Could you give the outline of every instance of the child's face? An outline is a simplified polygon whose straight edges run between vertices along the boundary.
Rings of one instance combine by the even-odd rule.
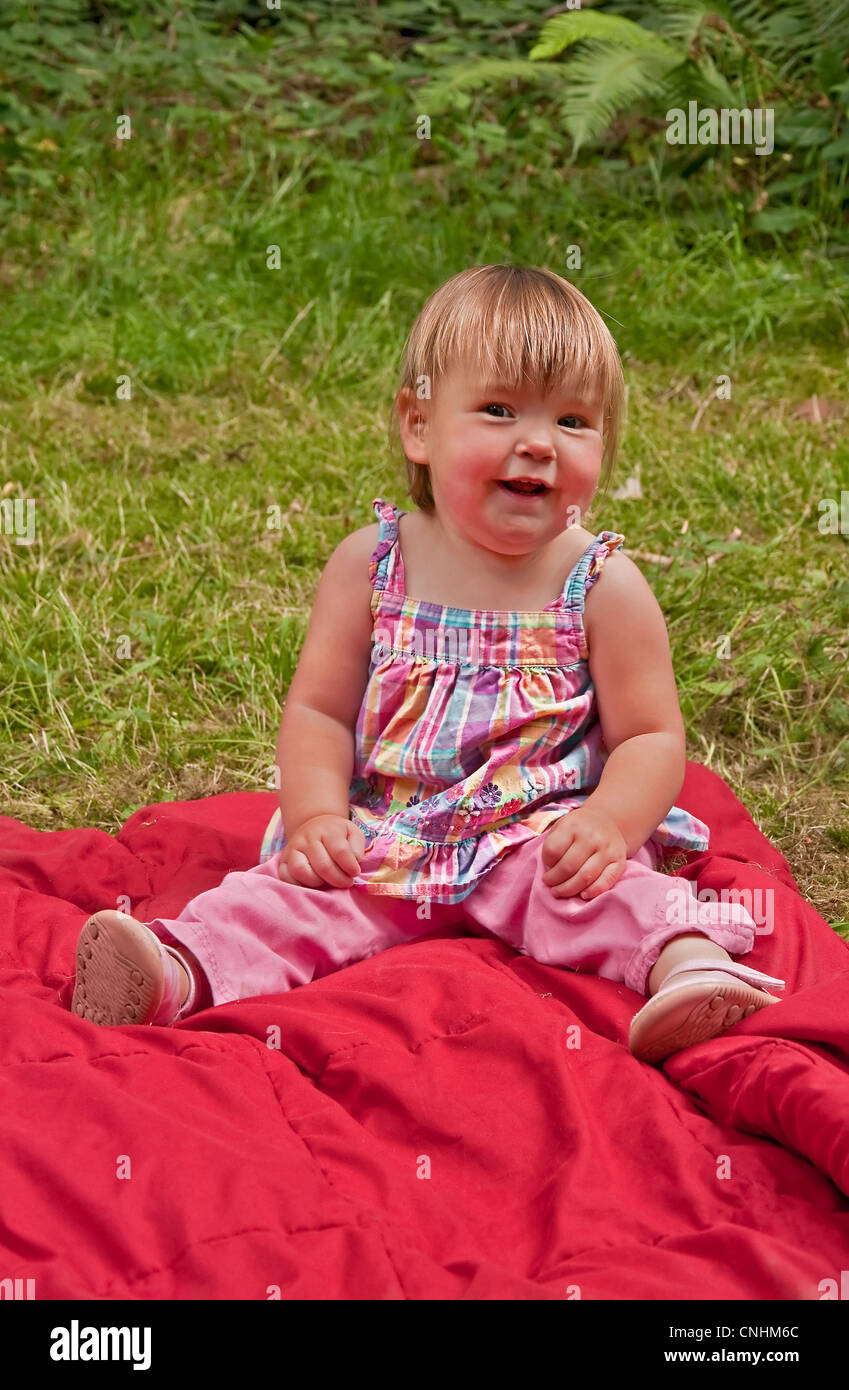
[[[598,487],[603,455],[603,406],[598,399],[576,391],[567,379],[547,395],[526,382],[519,391],[480,377],[474,369],[457,366],[441,379],[430,400],[419,401],[409,392],[410,413],[401,423],[406,456],[429,467],[436,510],[439,518],[479,545],[503,554],[524,554],[543,545],[570,525],[579,524]],[[504,480],[536,479],[548,485],[540,495],[519,496],[503,486]],[[417,429],[416,414],[423,416]]]

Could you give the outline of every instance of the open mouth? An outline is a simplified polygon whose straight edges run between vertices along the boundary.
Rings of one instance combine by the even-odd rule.
[[[510,481],[500,480],[500,486],[515,495],[540,495],[549,490],[545,483],[534,483],[530,481]]]

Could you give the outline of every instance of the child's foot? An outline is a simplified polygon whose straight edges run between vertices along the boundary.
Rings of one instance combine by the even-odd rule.
[[[714,958],[686,961],[670,970],[657,992],[632,1020],[629,1038],[629,1048],[633,1055],[646,1062],[659,1062],[680,1049],[716,1036],[742,1019],[765,1007],[781,1001],[765,989],[757,987],[758,983],[782,987],[786,982],[730,960],[719,968]]]
[[[194,990],[189,973],[172,950],[164,945],[150,928],[117,911],[104,910],[91,917],[83,927],[77,944],[75,988],[72,1003],[73,1012],[97,1024],[108,1026],[135,1024],[166,1024],[174,1022]]]

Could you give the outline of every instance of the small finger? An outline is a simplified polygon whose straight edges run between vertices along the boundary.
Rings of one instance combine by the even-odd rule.
[[[591,855],[585,862],[571,877],[566,878],[552,889],[556,896],[573,896],[577,895],[594,883],[609,861],[599,854]]]
[[[346,880],[345,884],[339,883],[335,886],[346,886],[359,869],[359,861],[347,838],[347,834],[344,830],[340,833],[334,831],[322,837],[322,847],[328,856],[330,862]]]
[[[554,886],[572,878],[575,874],[587,860],[587,854],[574,848],[571,852],[563,855],[542,877],[542,881],[549,886]]]
[[[541,860],[549,869],[567,854],[573,844],[574,838],[573,834],[567,837],[560,835],[555,838],[549,837],[545,839],[541,853]]]
[[[336,861],[335,853],[332,854],[323,841],[317,841],[311,846],[310,860],[316,872],[320,874],[323,881],[333,886],[340,887],[346,887],[350,886],[351,875],[346,873]]]
[[[322,880],[313,868],[304,851],[294,850],[290,852],[287,863],[293,882],[301,886],[316,887],[322,887]]]
[[[600,874],[598,878],[581,892],[580,896],[586,900],[590,900],[610,890],[618,880],[621,875],[621,870],[617,864],[611,864]]]
[[[344,878],[345,882],[337,886],[349,886],[359,870],[359,864],[356,857],[344,852],[341,852],[336,855],[335,862],[337,868]]]
[[[586,901],[592,901],[606,891],[610,885],[606,884],[601,877],[579,892],[577,896]]]
[[[362,856],[365,851],[366,841],[364,832],[359,827],[352,824],[348,829],[348,841],[356,857]]]

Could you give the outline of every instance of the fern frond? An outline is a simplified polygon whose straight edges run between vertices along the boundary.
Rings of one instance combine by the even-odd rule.
[[[645,22],[648,27],[655,28],[666,39],[679,45],[688,52],[699,33],[704,31],[705,18],[718,16],[733,27],[734,21],[734,5],[727,0],[683,0],[654,0],[651,14],[647,14]]]
[[[693,13],[701,11],[698,23],[708,29],[712,15],[717,15],[728,24],[729,41],[750,50],[766,68],[773,68],[781,75],[796,73],[812,62],[823,47],[832,48],[841,55],[849,51],[849,0],[780,0],[721,0],[654,0],[645,24],[654,27],[656,18],[658,30],[671,38],[676,31],[684,41],[680,20],[685,10]]]
[[[483,89],[497,83],[515,79],[531,82],[538,82],[552,76],[562,83],[564,69],[557,63],[533,62],[526,59],[512,59],[484,58],[471,63],[460,63],[451,68],[443,75],[418,89],[417,100],[430,111],[435,111],[449,103],[452,96],[461,91],[468,92]]]
[[[849,0],[783,0],[780,6],[760,0],[735,0],[732,7],[737,26],[744,29],[753,40],[763,34],[766,51],[774,43],[781,46],[786,58],[788,40],[802,56],[809,57],[816,48],[822,45],[834,47],[844,54],[849,46]],[[778,58],[783,55],[777,50],[770,55]]]
[[[690,100],[696,100],[701,107],[737,109],[741,104],[740,92],[729,84],[722,73],[718,71],[710,59],[702,58],[698,64],[688,59],[667,71],[664,83],[664,98],[667,108],[674,106],[685,108]]]
[[[630,19],[594,10],[578,10],[554,16],[545,24],[535,45],[529,52],[533,60],[552,58],[578,42],[591,41],[621,50],[644,49],[652,50],[660,56],[675,57],[674,50],[656,34]]]
[[[672,56],[645,49],[624,50],[595,48],[591,51],[575,56],[563,70],[568,84],[568,92],[562,107],[567,127],[573,138],[575,152],[589,139],[602,134],[618,114],[633,107],[637,102],[649,102],[659,109],[663,99],[666,74],[680,63],[679,55],[673,51]]]

